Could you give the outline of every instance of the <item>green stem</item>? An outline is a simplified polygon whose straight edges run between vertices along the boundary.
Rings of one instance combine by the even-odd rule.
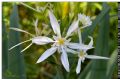
[[[40,11],[33,8],[26,4],[22,2],[19,3],[25,6],[34,11],[39,12],[40,12]]]

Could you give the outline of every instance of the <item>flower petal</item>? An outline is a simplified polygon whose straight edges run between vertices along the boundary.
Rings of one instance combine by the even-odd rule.
[[[32,47],[32,43],[30,44],[22,50],[21,49],[21,53],[28,49],[31,45]]]
[[[87,49],[85,50],[89,49],[94,48],[87,45],[76,43],[68,43],[67,46],[72,49]]]
[[[67,72],[71,71],[69,69],[69,63],[68,59],[67,54],[64,48],[62,46],[62,52],[61,57],[61,61],[63,65]]]
[[[93,55],[86,55],[86,58],[93,59],[110,59],[107,57],[97,56]]]
[[[76,73],[79,74],[81,70],[81,59],[79,58],[76,70]]]
[[[91,47],[93,46],[93,39],[90,35],[89,37],[91,40],[88,45]]]
[[[77,51],[75,51],[69,48],[66,48],[66,50],[68,53],[77,54]]]
[[[43,36],[37,36],[39,37],[35,37],[32,39],[32,43],[34,43],[38,45],[43,45],[54,41],[51,39],[51,38]]]
[[[28,34],[33,37],[34,37],[34,35],[24,30],[17,28],[11,28],[9,29],[21,32]]]
[[[82,44],[82,38],[81,33],[81,29],[78,29],[79,41],[80,44]]]
[[[67,33],[66,37],[70,36],[72,32],[76,30],[78,27],[78,20],[76,21],[74,21],[70,26],[67,32]]]
[[[52,28],[53,28],[54,33],[61,37],[60,28],[60,27],[56,18],[52,12],[50,10],[49,12],[49,16]]]
[[[78,43],[74,43],[71,42],[66,44],[69,48],[75,49],[79,49],[80,44]]]
[[[58,40],[59,37],[53,35],[54,40]]]
[[[9,50],[11,50],[16,47],[24,43],[31,41],[33,39],[29,39],[29,40],[24,41],[17,44],[8,49]]]
[[[39,63],[43,61],[53,54],[54,54],[57,49],[57,47],[51,47],[51,48],[46,50],[38,60],[37,63]]]

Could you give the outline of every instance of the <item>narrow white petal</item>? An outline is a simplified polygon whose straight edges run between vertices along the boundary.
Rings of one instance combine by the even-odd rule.
[[[61,61],[63,65],[67,72],[71,71],[69,69],[69,63],[67,54],[64,48],[62,46],[62,52],[61,57]]]
[[[88,45],[91,47],[93,46],[93,39],[90,35],[89,37],[91,40]]]
[[[86,58],[93,59],[110,59],[107,57],[97,56],[93,55],[86,55]]]
[[[79,41],[80,44],[82,44],[82,38],[81,33],[81,29],[78,29]]]
[[[59,37],[53,35],[54,40],[58,40]]]
[[[81,59],[79,58],[76,70],[76,73],[79,74],[81,70]]]
[[[77,51],[75,51],[69,48],[66,48],[66,50],[68,53],[77,54]]]
[[[80,27],[80,29],[83,29],[87,27],[88,26],[82,26],[84,27]]]
[[[46,50],[41,56],[38,60],[37,63],[39,63],[43,61],[53,54],[54,54],[57,49],[57,47],[51,47],[51,48]]]
[[[78,20],[76,21],[74,21],[70,26],[67,32],[67,33],[66,37],[70,36],[72,32],[74,32],[78,27]]]
[[[29,40],[24,41],[17,44],[11,47],[9,50],[11,50],[16,47],[24,43],[31,41],[33,39],[29,39]]]
[[[51,38],[43,36],[37,36],[39,37],[35,37],[32,39],[32,43],[34,43],[38,45],[43,45],[54,41],[51,39]]]
[[[72,49],[87,49],[85,50],[89,49],[94,48],[87,45],[76,43],[68,43],[67,46]]]
[[[21,53],[28,49],[32,44],[33,43],[30,44],[25,48],[21,51]]]
[[[34,35],[24,30],[17,28],[11,28],[9,29],[13,30],[25,33],[31,35],[33,38],[34,36]]]
[[[60,28],[60,27],[56,18],[52,12],[50,10],[49,12],[49,16],[52,28],[53,28],[54,33],[61,37]]]
[[[67,43],[67,46],[70,48],[75,49],[79,49],[80,48],[80,44],[78,43]]]

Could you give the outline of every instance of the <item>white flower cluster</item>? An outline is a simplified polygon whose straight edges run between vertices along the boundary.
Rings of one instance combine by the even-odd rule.
[[[36,35],[34,35],[26,31],[16,28],[9,28],[11,29],[22,32],[26,33],[32,36],[34,38],[31,38],[31,39],[20,43],[10,48],[9,50],[13,49],[13,48],[22,44],[29,41],[32,41],[32,43],[26,47],[26,48],[21,51],[22,52],[29,48],[33,43],[37,45],[42,45],[50,43],[52,44],[51,47],[52,48],[47,49],[40,57],[37,62],[38,63],[42,62],[43,61],[48,58],[48,57],[52,55],[58,50],[59,53],[61,53],[61,58],[60,56],[61,62],[63,66],[66,70],[68,72],[70,71],[70,67],[68,58],[67,53],[68,52],[72,53],[73,54],[77,54],[78,56],[78,62],[76,70],[77,75],[79,72],[80,74],[81,66],[81,62],[84,62],[85,58],[94,59],[110,59],[106,57],[97,56],[93,55],[88,55],[86,51],[89,49],[95,48],[93,46],[93,39],[90,35],[89,37],[91,40],[88,45],[86,45],[82,42],[81,33],[81,28],[79,28],[79,22],[83,23],[82,24],[82,28],[89,26],[92,24],[92,20],[91,22],[90,17],[83,14],[78,14],[78,20],[73,21],[69,27],[69,29],[68,29],[65,37],[64,37],[61,35],[60,26],[56,18],[52,12],[50,11],[48,11],[49,15],[49,19],[50,19],[51,26],[55,34],[54,36],[53,34],[53,38],[48,37],[44,36],[38,36],[37,31],[38,33],[37,24],[38,20],[35,21],[35,27]],[[69,41],[71,41],[69,37],[69,40],[68,38],[76,29],[78,32],[79,39],[79,43],[75,43]]]
[[[79,15],[78,13],[78,18],[82,25],[81,29],[82,28],[83,28],[91,25],[92,23],[91,19],[90,18],[90,17],[80,13]]]

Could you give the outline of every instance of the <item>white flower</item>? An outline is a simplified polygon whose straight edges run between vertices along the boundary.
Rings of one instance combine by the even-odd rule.
[[[84,62],[85,58],[92,59],[110,59],[107,57],[97,56],[93,55],[89,55],[87,54],[87,50],[93,48],[93,39],[90,35],[89,37],[91,40],[87,46],[86,50],[84,46],[83,47],[83,49],[81,45],[83,45],[82,41],[81,37],[81,33],[82,32],[78,31],[79,37],[79,43],[75,45],[77,46],[75,47],[79,47],[78,50],[73,54],[78,54],[78,58],[79,57],[77,66],[76,71],[77,74],[80,73],[81,67],[81,62]],[[85,46],[86,46],[86,45],[85,44]]]
[[[39,33],[37,32],[39,32],[37,26],[38,20],[35,21],[35,26],[36,36],[26,31],[16,28],[9,28],[16,31],[18,31],[23,32],[32,36],[32,37],[31,39],[20,43],[14,46],[9,49],[10,50],[16,47],[17,46],[18,46],[29,41],[32,41],[32,43],[26,47],[26,48],[21,51],[22,52],[29,48],[33,43],[38,45],[42,45],[50,43],[53,43],[52,47],[46,50],[38,60],[37,63],[39,63],[43,61],[56,52],[57,49],[59,52],[63,52],[61,54],[61,61],[63,65],[67,72],[68,71],[69,73],[69,64],[67,55],[67,51],[69,52],[73,52],[74,50],[68,48],[70,39],[66,39],[71,35],[72,32],[78,28],[78,21],[74,21],[70,26],[67,32],[66,37],[63,37],[61,36],[60,27],[58,23],[56,18],[53,13],[49,11],[49,16],[51,25],[53,30],[56,35],[57,36],[53,36],[54,40],[51,39],[51,38],[44,36],[38,36]],[[73,43],[71,46],[74,45]]]
[[[43,61],[53,54],[58,50],[61,54],[61,61],[63,65],[67,72],[68,71],[69,73],[69,63],[67,53],[67,51],[72,52],[73,52],[73,50],[68,48],[69,42],[71,40],[66,38],[69,37],[73,31],[77,29],[78,27],[78,21],[74,21],[70,26],[65,37],[63,37],[61,36],[60,25],[59,25],[57,20],[53,13],[49,11],[49,16],[51,25],[53,30],[56,35],[57,36],[53,36],[54,40],[51,39],[47,37],[44,37],[43,39],[40,37],[36,37],[32,39],[32,42],[38,45],[45,44],[43,43],[47,44],[45,43],[51,43],[49,42],[53,43],[52,47],[46,50],[41,56],[38,60],[37,63],[39,63]]]
[[[81,29],[82,28],[84,28],[91,25],[92,23],[91,19],[90,18],[90,17],[80,13],[79,15],[78,13],[78,18],[80,22],[82,25]]]

